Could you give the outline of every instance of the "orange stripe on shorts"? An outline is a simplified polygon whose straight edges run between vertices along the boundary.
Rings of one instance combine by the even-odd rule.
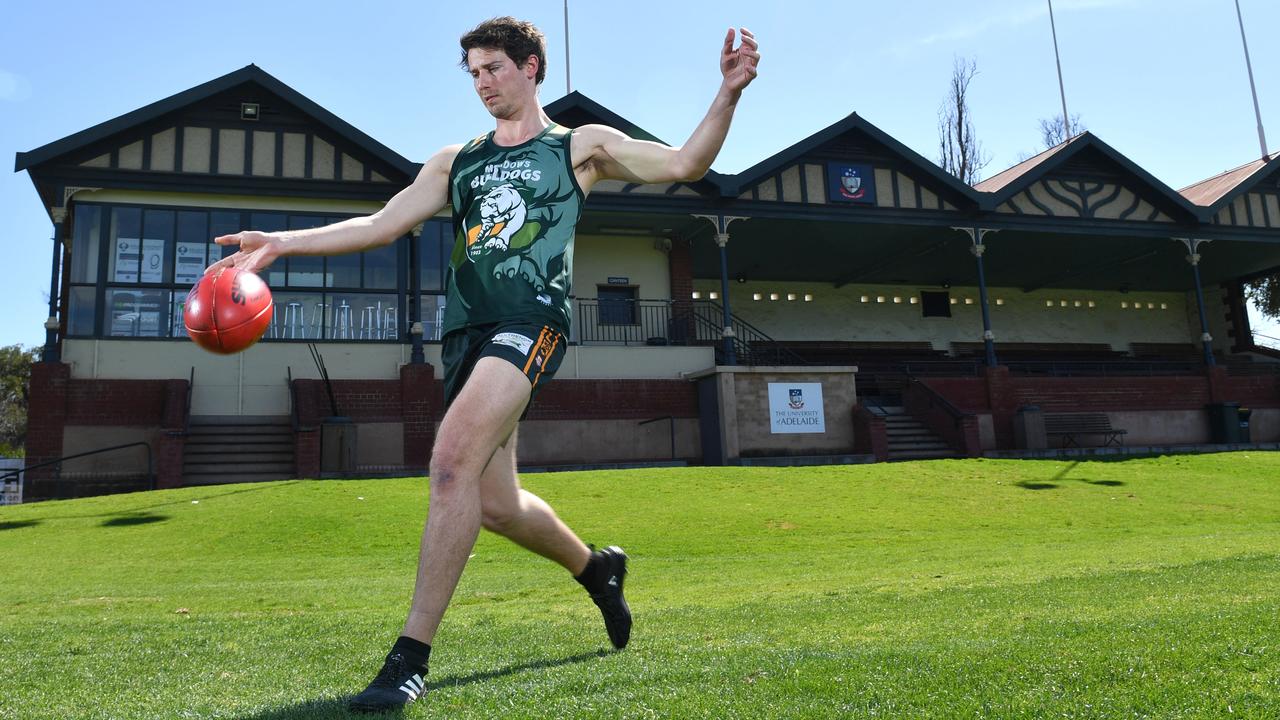
[[[531,386],[535,386],[543,373],[547,365],[550,361],[558,344],[559,339],[563,336],[557,332],[549,350],[543,360],[541,368],[533,380]]]
[[[533,346],[533,348],[522,371],[527,375],[540,348],[544,337],[550,328],[544,325],[544,326]]]

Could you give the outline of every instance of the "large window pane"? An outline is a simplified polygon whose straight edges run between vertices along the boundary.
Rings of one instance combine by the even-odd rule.
[[[321,287],[325,285],[324,272],[324,264],[325,258],[321,256],[290,256],[288,260],[287,284],[291,287]],[[320,227],[325,224],[325,218],[316,216],[295,216],[289,216],[289,229],[294,230]]]
[[[287,215],[275,213],[251,213],[250,218],[250,229],[263,232],[275,232],[287,229]],[[281,288],[286,286],[285,260],[278,260],[266,268],[258,270],[258,274],[273,288]]]
[[[68,335],[73,336],[91,336],[94,332],[94,327],[96,292],[96,286],[73,286],[71,290],[68,323]]]
[[[174,258],[174,283],[183,286],[194,285],[202,275],[205,267],[212,262],[209,253],[213,253],[212,261],[221,258],[221,254],[211,242],[208,225],[208,213],[201,211],[179,211],[177,215],[176,240]]]
[[[444,290],[445,270],[452,248],[451,226],[447,223],[436,221],[429,221],[424,226],[424,230],[420,239],[419,256],[421,291],[427,292]]]
[[[113,208],[110,236],[111,255],[109,265],[108,278],[110,282],[127,283],[138,283],[141,256],[142,212],[139,208]]]
[[[171,283],[173,275],[169,260],[172,256],[174,233],[175,212],[168,210],[144,210],[143,227],[141,283]]]
[[[396,339],[400,337],[400,320],[396,294],[360,294],[336,292],[325,295],[330,303],[331,320],[329,338],[337,340],[373,340]]]
[[[106,303],[107,319],[106,334],[110,336],[133,337],[159,337],[169,335],[170,291],[145,289],[113,289],[107,290]]]
[[[363,252],[364,274],[364,280],[363,287],[367,289],[397,289],[396,273],[398,249],[400,245],[400,240],[389,245]]]
[[[102,207],[93,205],[77,205],[74,220],[74,233],[71,256],[72,270],[71,282],[82,282],[93,283],[97,282],[99,249],[100,248]]]
[[[341,288],[359,288],[361,283],[361,254],[352,254],[326,257],[326,286]],[[328,217],[327,224],[333,224],[344,220],[347,218],[335,217]]]
[[[233,234],[242,230],[241,221],[242,214],[238,211],[210,211],[209,216],[209,236],[208,240],[212,243],[215,238],[225,235]],[[218,250],[211,250],[208,259],[210,263],[232,254],[238,250],[238,246],[217,246]]]
[[[424,341],[439,341],[441,337],[445,306],[445,295],[422,295],[420,306],[420,320],[423,325],[424,332],[423,337]]]
[[[331,314],[320,293],[273,292],[273,323],[268,329],[265,338],[272,339],[298,340],[305,339],[320,339],[325,337]]]

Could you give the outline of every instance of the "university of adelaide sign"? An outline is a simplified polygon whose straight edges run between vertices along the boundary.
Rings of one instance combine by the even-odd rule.
[[[827,162],[828,201],[872,204],[876,203],[875,192],[874,170],[871,165],[836,162]]]
[[[825,423],[821,383],[768,383],[769,408],[771,433],[825,433]]]

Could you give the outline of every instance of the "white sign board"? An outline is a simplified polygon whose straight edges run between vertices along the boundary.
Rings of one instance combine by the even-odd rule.
[[[768,390],[771,433],[825,433],[825,418],[821,383],[768,383]]]
[[[206,244],[193,242],[177,242],[176,247],[175,283],[180,285],[195,284],[203,274],[206,264]]]
[[[115,250],[115,271],[113,281],[117,282],[134,283],[138,282],[138,273],[141,249],[139,239],[121,237],[117,239]]]
[[[143,246],[141,274],[141,281],[147,283],[159,283],[163,282],[165,246],[165,241],[161,239],[143,239]]]

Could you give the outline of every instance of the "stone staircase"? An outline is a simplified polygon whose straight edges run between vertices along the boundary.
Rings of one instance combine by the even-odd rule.
[[[902,406],[885,406],[885,426],[888,442],[889,461],[947,458],[959,457],[954,450],[920,421],[907,413]]]
[[[183,453],[183,484],[190,486],[289,479],[295,476],[294,441],[290,417],[262,417],[240,416],[227,417],[194,416],[191,422]]]

